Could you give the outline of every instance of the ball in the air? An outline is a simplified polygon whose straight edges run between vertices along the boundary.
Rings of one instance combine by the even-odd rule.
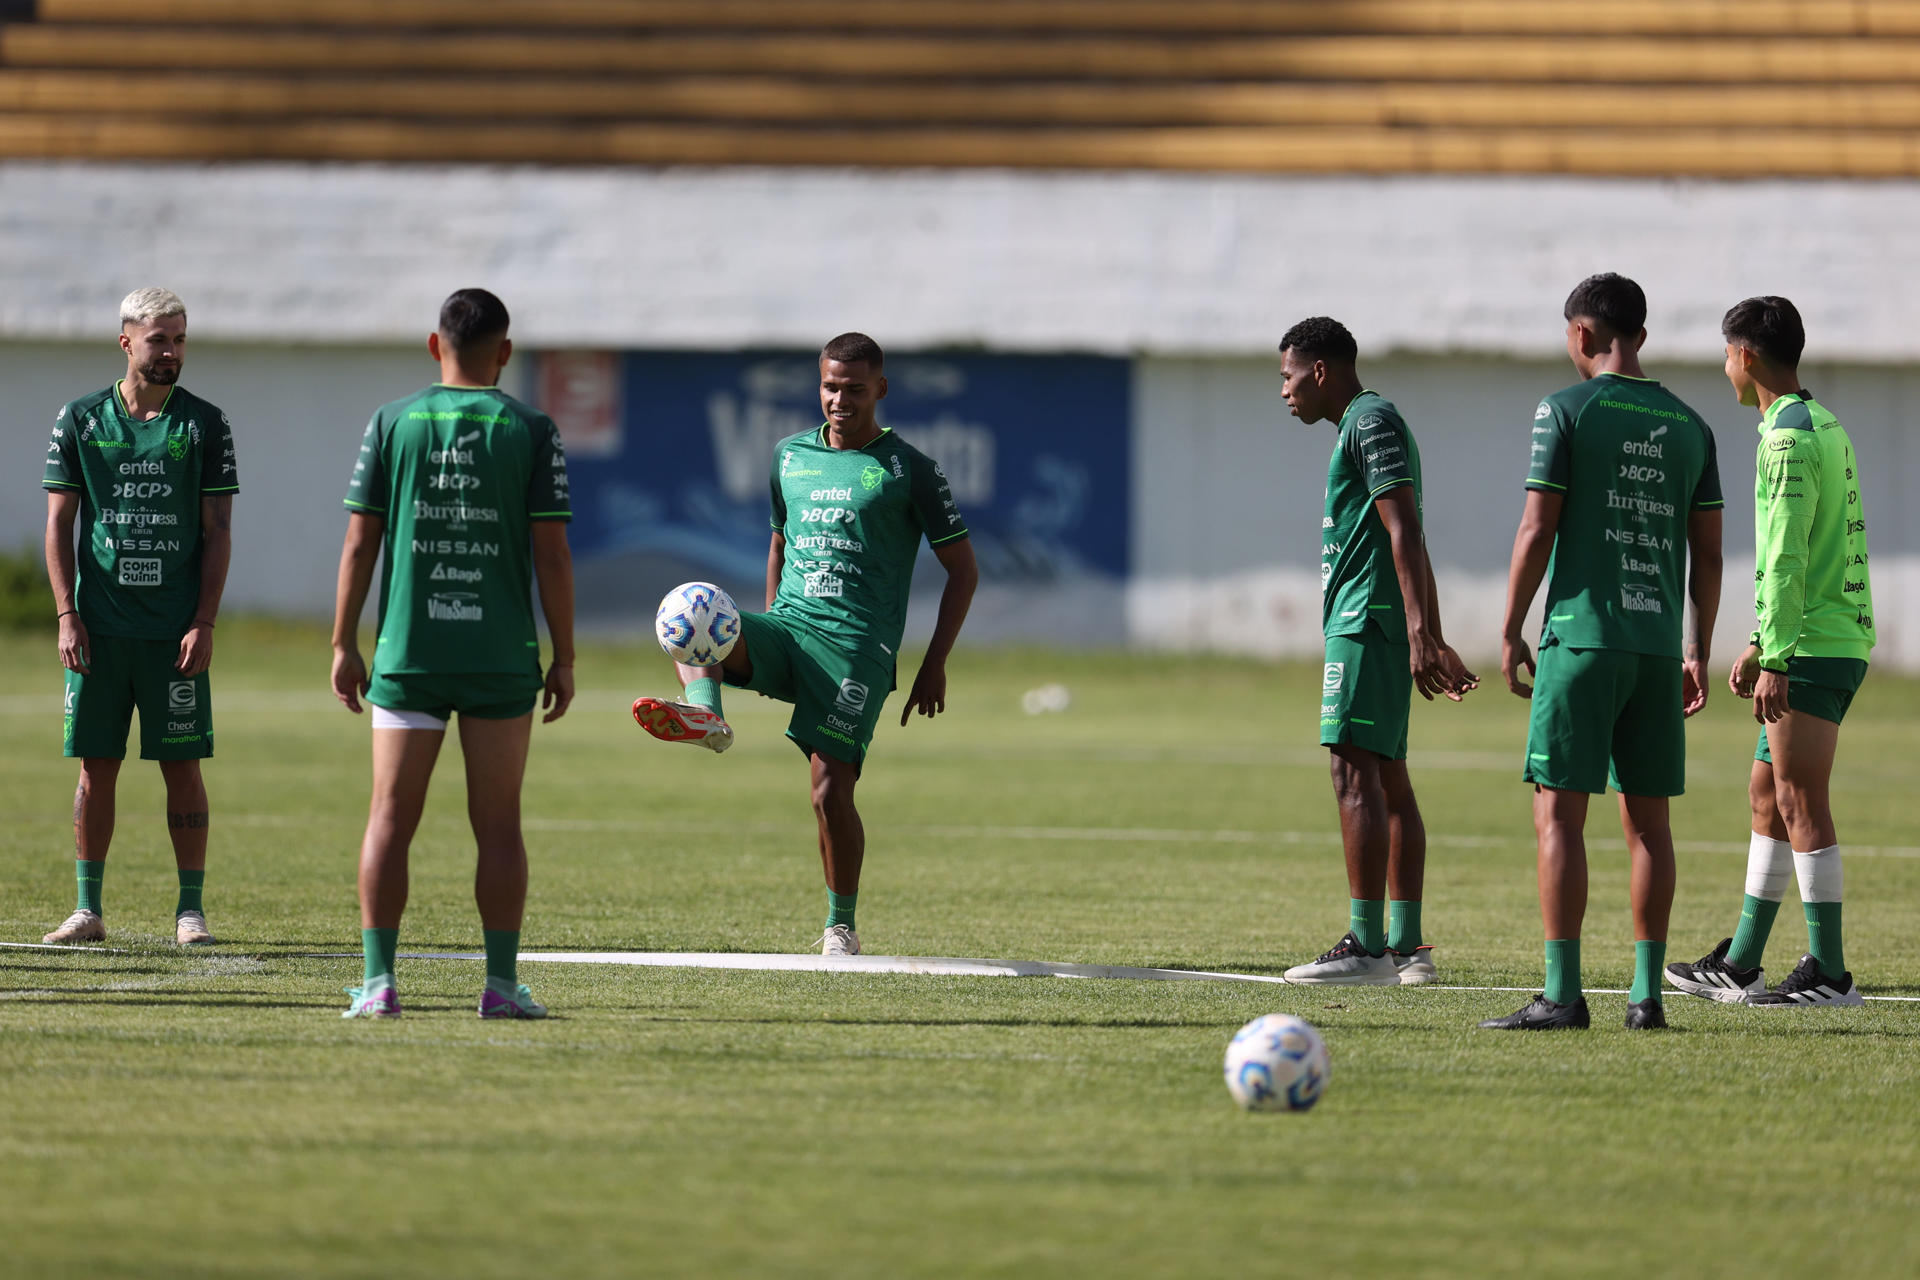
[[[702,667],[718,665],[733,648],[740,635],[739,610],[727,592],[712,583],[692,582],[675,587],[663,598],[656,615],[656,636],[667,655],[678,663]]]

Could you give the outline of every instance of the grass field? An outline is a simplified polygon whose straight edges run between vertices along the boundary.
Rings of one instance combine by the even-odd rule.
[[[114,953],[0,951],[0,1276],[1042,1275],[1725,1276],[1920,1274],[1920,1003],[1770,1016],[1670,995],[1671,1034],[1626,1035],[1623,995],[1594,995],[1595,1030],[1544,1037],[1475,1032],[1474,1020],[1517,1007],[1525,994],[1106,981],[752,973],[523,964],[522,975],[557,1015],[545,1024],[479,1023],[477,962],[402,961],[403,1020],[345,1024],[340,988],[358,976],[357,933],[353,870],[366,799],[367,727],[329,701],[320,632],[223,624],[214,686],[220,755],[207,769],[215,821],[206,906],[221,947],[185,955],[169,945],[173,888],[157,769],[129,767],[104,897]],[[985,652],[956,658],[947,717],[882,728],[862,794],[870,841],[860,929],[870,953],[1026,958],[1274,973],[1329,946],[1345,926],[1345,891],[1323,753],[1314,745],[1317,667]],[[722,759],[645,740],[624,707],[668,678],[657,652],[586,649],[578,705],[560,725],[537,728],[526,802],[532,863],[529,949],[801,951],[818,934],[823,904],[802,766],[774,704],[734,695],[739,744]],[[1416,707],[1413,770],[1433,839],[1425,921],[1445,983],[1535,987],[1541,966],[1526,788],[1517,780],[1524,704],[1490,687],[1460,706]],[[1836,793],[1847,856],[1848,958],[1868,994],[1920,996],[1920,842],[1911,820],[1920,683],[1875,675],[1848,723]],[[49,639],[0,640],[1,941],[33,942],[72,907],[69,762],[58,757],[58,676]],[[1722,689],[1692,732],[1691,793],[1675,807],[1682,852],[1671,958],[1694,958],[1732,928],[1743,876],[1751,719]],[[1321,1106],[1302,1116],[1241,1114],[1221,1087],[1219,1057],[1236,1026],[1269,1009],[1302,1014],[1324,1029],[1335,1075]],[[457,756],[446,756],[419,840],[402,951],[478,949]],[[1587,982],[1623,987],[1632,961],[1624,863],[1611,807],[1595,806]],[[1806,942],[1791,894],[1767,959],[1777,979]],[[1066,714],[1023,717],[1019,693],[1049,679],[1074,691]]]

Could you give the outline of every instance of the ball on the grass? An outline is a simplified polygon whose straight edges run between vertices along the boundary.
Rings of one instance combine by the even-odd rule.
[[[1244,1025],[1228,1045],[1224,1064],[1225,1084],[1235,1100],[1244,1109],[1258,1111],[1305,1111],[1317,1103],[1330,1077],[1330,1059],[1324,1040],[1313,1026],[1294,1015],[1265,1014]]]
[[[692,666],[713,666],[721,662],[733,648],[740,635],[739,610],[727,592],[712,583],[692,582],[675,587],[663,598],[656,615],[656,635],[665,653],[676,662]]]

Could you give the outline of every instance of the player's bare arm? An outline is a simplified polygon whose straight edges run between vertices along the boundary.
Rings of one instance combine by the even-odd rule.
[[[765,595],[765,610],[772,611],[784,567],[786,540],[782,531],[776,529],[771,536],[768,556]]]
[[[917,708],[923,716],[932,717],[945,709],[946,678],[945,665],[962,627],[978,583],[978,568],[969,538],[960,540],[934,548],[934,553],[947,574],[933,635],[903,708],[900,722],[904,726]]]
[[[553,649],[542,693],[543,723],[551,723],[565,714],[575,695],[574,602],[574,588],[570,548],[567,538],[567,525],[560,520],[535,521],[531,531],[534,570],[540,601]]]
[[[86,660],[89,637],[77,611],[76,588],[77,561],[74,540],[74,528],[80,505],[78,490],[48,491],[48,515],[44,548],[46,564],[58,615],[58,650],[64,668],[85,674],[89,671]]]
[[[1683,641],[1683,712],[1689,718],[1705,707],[1709,683],[1707,670],[1711,657],[1711,638],[1720,598],[1723,565],[1722,548],[1723,511],[1718,507],[1691,511],[1688,521],[1689,574],[1688,589],[1690,604]]]
[[[1444,640],[1438,592],[1430,554],[1426,553],[1423,537],[1422,549],[1425,566],[1426,598],[1426,613],[1430,627],[1440,646],[1442,664],[1449,682],[1448,696],[1451,701],[1461,701],[1466,693],[1478,689],[1480,681],[1477,675],[1469,670],[1453,647]]]
[[[353,511],[349,516],[337,581],[331,681],[333,695],[355,714],[361,713],[360,695],[368,691],[368,673],[358,645],[358,624],[380,554],[386,520],[381,516]]]
[[[1457,701],[1465,690],[1459,687],[1460,675],[1467,674],[1455,654],[1451,660],[1440,630],[1433,580],[1412,485],[1399,485],[1376,498],[1374,507],[1389,535],[1395,569],[1406,611],[1411,671],[1415,686],[1428,702],[1437,692]]]
[[[1535,661],[1523,634],[1526,616],[1545,577],[1564,504],[1563,495],[1529,489],[1510,561],[1508,594],[1502,633],[1502,674],[1510,691],[1521,697],[1531,697],[1532,687],[1519,682],[1519,669],[1524,666],[1531,677],[1535,671]]]
[[[231,521],[233,499],[230,493],[203,497],[200,504],[202,547],[200,592],[192,623],[181,641],[176,668],[187,676],[199,675],[211,665],[214,628],[230,565],[232,548]]]

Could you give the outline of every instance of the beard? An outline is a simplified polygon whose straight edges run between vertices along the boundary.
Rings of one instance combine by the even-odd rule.
[[[180,375],[180,365],[176,363],[168,364],[153,363],[142,366],[140,371],[144,380],[152,385],[174,385]]]

